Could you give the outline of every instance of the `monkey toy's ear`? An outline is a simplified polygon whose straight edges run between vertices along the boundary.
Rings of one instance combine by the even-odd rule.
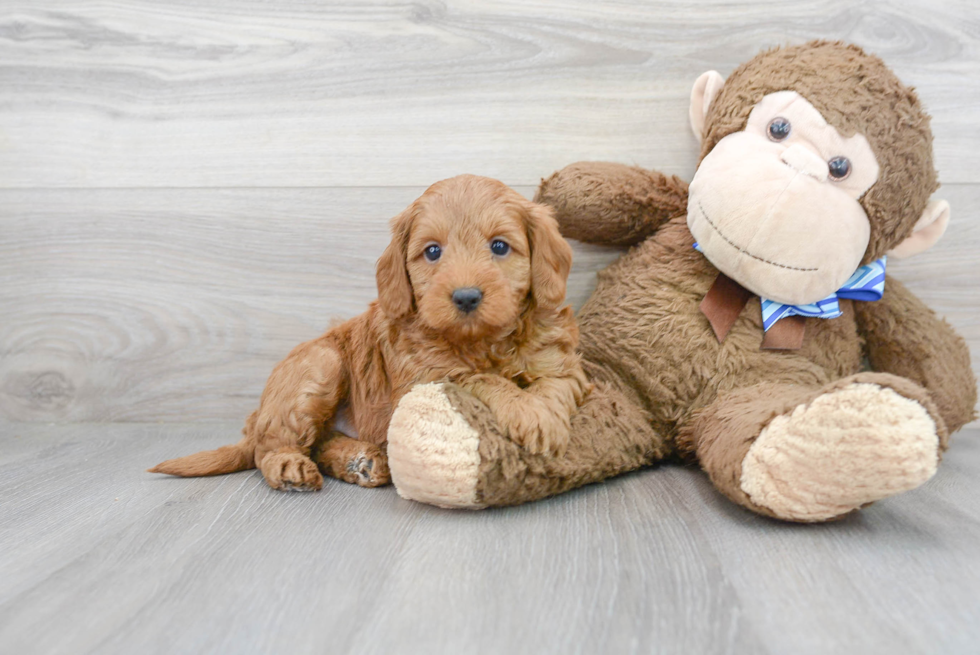
[[[689,116],[692,129],[699,142],[702,140],[705,121],[710,105],[725,84],[725,79],[716,71],[712,70],[702,74],[696,81],[691,93]]]
[[[944,200],[932,200],[928,204],[921,216],[914,226],[912,234],[887,253],[897,258],[902,258],[917,254],[931,248],[942,236],[947,228],[950,216],[950,208],[948,202]]]

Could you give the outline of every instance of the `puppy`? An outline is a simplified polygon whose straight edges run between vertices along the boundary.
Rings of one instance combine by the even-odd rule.
[[[377,263],[378,299],[362,314],[333,328],[317,339],[299,345],[271,372],[258,409],[248,417],[240,443],[163,462],[149,471],[181,476],[215,475],[258,467],[271,487],[284,490],[320,490],[324,474],[368,488],[390,482],[385,447],[389,419],[399,399],[415,384],[443,380],[456,382],[485,402],[512,440],[533,453],[562,454],[568,443],[569,420],[590,389],[576,352],[578,333],[571,308],[563,304],[573,252],[560,234],[550,209],[531,202],[498,181],[464,174],[435,184],[391,222],[392,240]],[[339,404],[346,403],[358,440],[329,429]]]

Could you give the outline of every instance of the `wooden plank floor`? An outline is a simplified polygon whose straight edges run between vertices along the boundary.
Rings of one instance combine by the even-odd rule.
[[[779,523],[744,512],[719,496],[697,470],[672,466],[635,473],[536,504],[474,513],[441,510],[400,499],[392,487],[366,490],[330,480],[321,493],[293,494],[270,491],[256,471],[192,481],[145,474],[141,469],[167,456],[233,440],[240,426],[231,423],[158,425],[7,425],[0,436],[0,650],[10,653],[735,653],[975,653],[980,636],[980,441],[976,432],[959,434],[935,478],[918,490],[879,503],[839,522],[811,527]]]

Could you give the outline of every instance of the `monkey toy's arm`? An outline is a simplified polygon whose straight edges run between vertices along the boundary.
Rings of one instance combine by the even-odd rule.
[[[542,181],[534,201],[553,207],[563,236],[588,243],[615,246],[632,246],[644,240],[668,220],[687,211],[688,184],[676,177],[621,164],[598,162],[581,162],[568,166]]]
[[[909,378],[928,390],[951,434],[973,419],[977,397],[976,380],[970,366],[970,355],[964,340],[946,323],[897,280],[887,276],[883,298],[877,302],[854,302],[859,327],[866,342],[866,353],[872,368],[876,371],[885,372]]]

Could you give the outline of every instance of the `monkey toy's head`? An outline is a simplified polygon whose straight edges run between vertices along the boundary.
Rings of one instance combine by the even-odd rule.
[[[798,305],[816,302],[836,291],[859,267],[890,253],[902,257],[927,249],[939,239],[948,224],[950,206],[944,201],[928,201],[938,186],[932,158],[932,139],[928,118],[913,91],[901,83],[879,58],[866,54],[856,46],[830,42],[812,42],[805,45],[773,49],[740,66],[726,81],[714,70],[700,76],[692,92],[690,120],[702,146],[699,166],[690,186],[687,224],[704,255],[721,271],[757,295],[782,303]]]

